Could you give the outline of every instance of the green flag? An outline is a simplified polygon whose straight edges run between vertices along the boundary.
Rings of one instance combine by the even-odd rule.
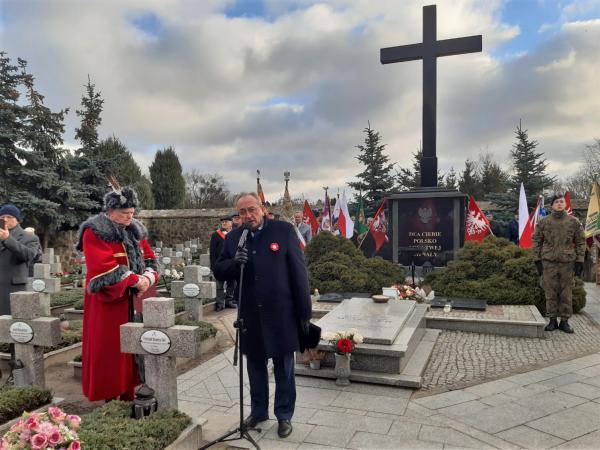
[[[358,207],[355,222],[355,230],[358,236],[367,232],[368,228],[365,216],[363,202],[361,197]]]

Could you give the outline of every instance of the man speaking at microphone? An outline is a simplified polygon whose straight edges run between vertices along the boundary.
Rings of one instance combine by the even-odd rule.
[[[285,439],[292,431],[291,420],[294,412],[296,396],[294,368],[294,352],[299,349],[299,335],[308,336],[312,311],[308,278],[300,243],[291,223],[269,220],[256,193],[240,193],[236,205],[244,225],[228,233],[221,254],[216,263],[214,273],[218,280],[239,279],[241,265],[245,265],[243,277],[240,314],[246,330],[242,342],[242,352],[246,357],[250,385],[251,413],[245,420],[246,425],[253,428],[268,418],[269,390],[267,364],[269,358],[273,359],[275,382],[274,413],[278,420],[278,435]],[[239,245],[243,233],[247,233],[245,245]]]

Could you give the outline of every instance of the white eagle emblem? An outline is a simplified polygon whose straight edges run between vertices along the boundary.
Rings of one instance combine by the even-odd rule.
[[[482,216],[480,212],[473,211],[469,211],[466,220],[466,228],[467,234],[472,235],[476,235],[481,233],[487,230],[488,226],[486,220]]]
[[[431,208],[419,208],[418,210],[418,214],[422,222],[425,224],[429,223],[432,217],[432,212]]]

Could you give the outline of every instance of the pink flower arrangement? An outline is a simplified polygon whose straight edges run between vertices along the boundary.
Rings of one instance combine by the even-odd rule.
[[[11,450],[15,449],[32,450],[47,450],[51,449],[68,450],[81,450],[81,445],[76,431],[81,422],[81,417],[74,415],[68,415],[59,408],[52,406],[44,413],[24,413],[22,418],[12,426],[8,432],[6,432],[0,441],[0,450]]]
[[[415,299],[416,295],[416,290],[412,287],[409,285],[403,285],[397,284],[392,287],[395,287],[398,291],[400,300],[401,299]]]

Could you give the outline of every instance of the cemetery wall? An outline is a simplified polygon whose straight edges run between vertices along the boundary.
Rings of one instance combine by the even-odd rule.
[[[232,214],[234,211],[233,206],[228,208],[207,209],[165,210],[144,210],[139,213],[137,217],[142,221],[147,228],[149,233],[149,240],[152,245],[157,241],[162,241],[165,246],[173,247],[177,244],[199,237],[204,253],[208,248],[211,234],[219,227],[221,217]]]

